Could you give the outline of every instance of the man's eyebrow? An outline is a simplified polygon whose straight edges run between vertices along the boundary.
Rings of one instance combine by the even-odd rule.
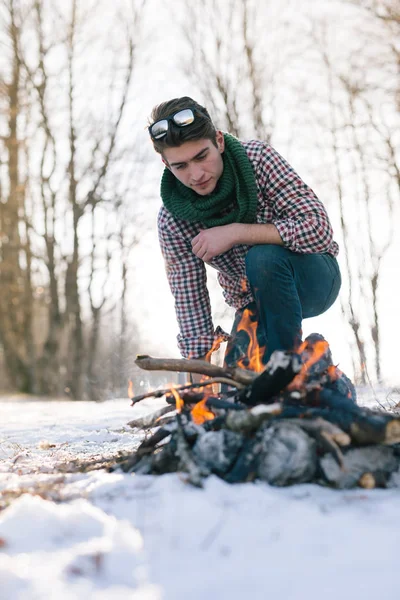
[[[195,160],[201,157],[202,154],[206,153],[209,149],[208,147],[205,147],[194,156],[187,161],[181,161],[169,163],[170,166],[177,166],[185,164],[190,161]]]

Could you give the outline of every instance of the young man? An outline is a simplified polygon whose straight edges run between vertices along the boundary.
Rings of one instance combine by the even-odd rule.
[[[161,197],[163,202],[158,219],[159,238],[171,290],[175,300],[176,313],[179,326],[178,345],[182,355],[191,358],[204,358],[221,334],[220,328],[214,329],[206,280],[205,262],[216,269],[226,303],[237,310],[226,357],[227,364],[234,364],[245,354],[249,336],[237,330],[244,309],[248,308],[253,320],[257,322],[257,335],[260,345],[265,347],[263,363],[267,362],[272,352],[277,349],[293,350],[301,341],[302,319],[322,314],[334,303],[342,282],[337,261],[338,245],[332,240],[332,228],[323,204],[284,159],[267,143],[260,141],[242,142],[228,134],[216,129],[207,110],[188,96],[164,102],[153,109],[149,131],[156,152],[160,153],[166,167],[161,182]]]

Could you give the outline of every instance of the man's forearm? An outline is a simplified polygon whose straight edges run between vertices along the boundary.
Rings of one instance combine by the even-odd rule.
[[[234,246],[240,244],[247,245],[268,244],[283,245],[282,239],[275,225],[271,224],[255,224],[234,223],[226,225],[220,226],[201,231],[192,241],[192,247],[194,254],[207,263],[216,256],[221,254],[229,250]]]
[[[237,244],[251,245],[268,244],[283,245],[282,239],[275,225],[271,224],[251,224],[235,223],[235,235],[237,239]]]

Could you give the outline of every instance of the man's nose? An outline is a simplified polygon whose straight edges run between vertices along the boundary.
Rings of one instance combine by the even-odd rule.
[[[204,173],[204,171],[201,165],[194,163],[190,166],[190,176],[192,181],[197,182],[201,181],[203,177]]]

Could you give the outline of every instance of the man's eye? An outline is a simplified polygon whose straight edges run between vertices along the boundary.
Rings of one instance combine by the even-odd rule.
[[[207,155],[205,154],[206,155],[202,155],[198,157],[197,158],[198,161],[201,161],[205,159]]]
[[[185,165],[177,165],[176,168],[177,170],[181,170],[185,168],[187,166]]]

